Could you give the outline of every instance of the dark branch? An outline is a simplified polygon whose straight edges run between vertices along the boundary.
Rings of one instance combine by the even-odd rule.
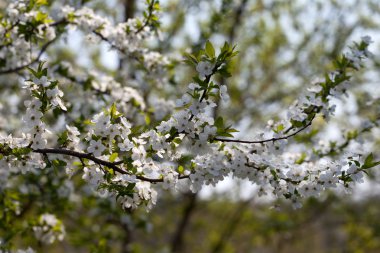
[[[50,148],[46,148],[44,149],[39,149],[33,150],[33,152],[43,154],[43,155],[50,154],[56,154],[65,155],[78,158],[81,159],[87,159],[92,161],[101,166],[105,166],[112,169],[117,172],[121,174],[125,174],[132,175],[130,172],[126,171],[116,165],[124,164],[123,163],[122,161],[114,162],[110,162],[97,158],[92,155],[87,153],[83,153],[71,150],[66,149]],[[136,175],[136,178],[140,180],[150,182],[152,183],[163,182],[163,178],[148,178],[140,175]],[[190,177],[187,175],[183,175],[178,177],[180,179],[184,179]]]
[[[232,142],[250,144],[260,144],[268,142],[273,142],[281,140],[284,140],[294,136],[301,132],[307,128],[312,124],[314,117],[315,119],[315,113],[313,116],[307,124],[293,133],[291,134],[280,137],[267,139],[263,140],[252,141],[233,139],[228,139],[214,138],[215,141],[228,142]]]

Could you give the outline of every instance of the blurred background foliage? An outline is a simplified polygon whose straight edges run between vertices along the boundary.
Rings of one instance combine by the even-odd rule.
[[[109,75],[120,81],[128,80],[129,84],[138,86],[147,101],[152,97],[179,98],[182,94],[195,72],[182,62],[184,52],[197,52],[208,39],[218,46],[227,41],[237,44],[239,55],[235,58],[231,67],[232,77],[226,81],[231,95],[231,103],[219,104],[215,114],[222,115],[231,122],[236,122],[243,136],[249,139],[251,133],[264,126],[269,119],[279,117],[292,102],[317,77],[332,69],[331,63],[351,42],[367,34],[372,35],[375,43],[372,49],[375,55],[366,70],[355,75],[355,80],[367,84],[364,88],[353,89],[345,103],[356,105],[353,113],[341,105],[343,112],[332,120],[340,127],[335,132],[339,135],[358,126],[357,114],[364,118],[379,118],[379,98],[369,107],[365,102],[380,96],[378,68],[380,64],[378,51],[380,24],[380,4],[378,0],[317,0],[313,1],[299,0],[292,1],[272,0],[161,0],[161,27],[158,33],[159,40],[152,41],[148,46],[170,56],[172,63],[167,70],[169,78],[161,80],[138,74],[139,63],[125,59],[121,60],[104,45],[100,47],[88,46],[81,33],[72,33],[48,51],[53,65],[65,61],[69,62],[78,73],[89,69]],[[18,200],[23,204],[19,215],[2,221],[2,229],[21,226],[23,216],[31,216],[41,209],[52,212],[62,219],[66,227],[67,237],[65,241],[52,246],[34,245],[27,232],[16,235],[20,240],[20,246],[32,246],[39,252],[208,252],[216,253],[271,252],[380,252],[380,195],[374,190],[370,196],[353,199],[341,193],[330,193],[320,200],[309,199],[301,210],[294,210],[283,202],[259,201],[255,189],[230,187],[224,194],[212,192],[205,197],[185,192],[168,193],[149,214],[142,211],[125,212],[111,199],[100,199],[91,195],[78,174],[73,176],[75,192],[69,199],[61,198],[60,194],[65,188],[65,175],[46,171],[44,181],[25,177],[36,184],[36,197],[26,199],[17,193],[2,195],[2,203]],[[117,22],[123,22],[128,18],[141,15],[145,7],[143,1],[131,0],[118,1],[84,0],[59,0],[49,2],[55,7],[66,4],[77,7],[88,6]],[[323,135],[324,123],[321,119],[314,127]],[[376,170],[367,185],[379,182]],[[154,105],[148,103],[148,112],[155,113]],[[7,83],[16,82],[18,77],[8,77]],[[379,137],[373,139],[375,147],[379,147]],[[244,199],[238,192],[244,192]],[[7,91],[0,96],[8,96]]]

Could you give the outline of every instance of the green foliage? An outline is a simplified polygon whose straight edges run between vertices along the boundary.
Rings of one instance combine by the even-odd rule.
[[[364,170],[375,167],[375,166],[380,165],[380,161],[374,161],[374,157],[372,153],[370,153],[365,159],[363,165],[362,163],[361,169]]]
[[[212,60],[215,58],[215,50],[213,46],[210,41],[207,41],[205,45],[205,52],[208,57]]]
[[[44,75],[46,78],[47,74],[48,69],[47,68],[43,68],[43,67],[46,62],[42,61],[38,64],[37,70],[31,69],[33,68],[27,67],[27,68],[34,77],[38,79],[42,78]]]
[[[233,137],[232,133],[239,132],[239,131],[233,128],[231,127],[233,126],[225,126],[224,121],[222,117],[218,117],[214,124],[216,128],[217,126],[217,131],[216,135],[218,136],[227,137]]]

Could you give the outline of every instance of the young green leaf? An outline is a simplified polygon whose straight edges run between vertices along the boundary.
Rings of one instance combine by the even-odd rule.
[[[209,41],[207,41],[206,44],[205,49],[206,53],[209,58],[214,58],[215,56],[215,50],[211,42]]]

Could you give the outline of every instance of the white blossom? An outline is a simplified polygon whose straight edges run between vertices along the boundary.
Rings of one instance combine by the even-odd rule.
[[[207,61],[200,61],[196,67],[196,71],[197,70],[201,78],[205,78],[207,76],[211,75],[213,72],[214,65],[211,63]]]
[[[51,244],[57,240],[61,241],[64,239],[65,235],[65,228],[61,221],[57,219],[55,215],[47,213],[41,215],[38,219],[38,225],[32,227],[36,238],[40,241],[47,244]]]
[[[89,144],[90,144],[88,148],[87,149],[88,152],[93,154],[96,157],[102,156],[101,155],[106,148],[102,143],[102,141],[100,140],[94,141],[96,140],[91,140]]]

